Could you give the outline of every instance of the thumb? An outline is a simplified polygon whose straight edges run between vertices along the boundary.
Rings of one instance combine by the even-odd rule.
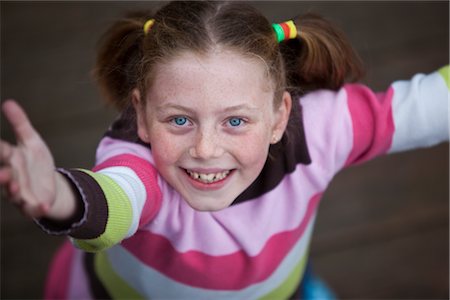
[[[11,125],[14,132],[18,141],[22,143],[25,143],[38,135],[28,118],[25,112],[21,106],[15,101],[10,99],[5,101],[2,105],[2,109],[7,119]]]

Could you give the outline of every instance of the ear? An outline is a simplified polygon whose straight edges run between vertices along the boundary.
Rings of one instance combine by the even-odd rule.
[[[274,144],[278,142],[282,137],[286,129],[289,119],[290,114],[292,107],[292,98],[289,92],[285,91],[282,96],[282,100],[279,107],[275,110],[275,121],[272,130],[272,136],[271,143]]]
[[[151,142],[149,140],[148,129],[146,119],[145,104],[141,101],[146,101],[141,98],[141,96],[139,91],[136,87],[132,92],[132,102],[136,113],[137,121],[136,119],[137,125],[137,132],[140,139],[145,142],[147,143]]]

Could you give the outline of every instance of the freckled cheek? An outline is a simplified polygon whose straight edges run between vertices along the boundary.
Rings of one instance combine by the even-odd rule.
[[[269,144],[266,138],[262,136],[250,137],[252,136],[248,136],[235,145],[235,153],[242,165],[256,167],[264,165],[267,158]]]
[[[187,145],[178,139],[174,137],[167,134],[156,134],[152,135],[151,142],[152,153],[154,158],[157,165],[174,163],[178,161],[185,151],[185,147],[182,145]]]

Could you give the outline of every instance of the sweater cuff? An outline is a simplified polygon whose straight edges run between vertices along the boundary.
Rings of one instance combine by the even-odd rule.
[[[81,170],[69,170],[60,168],[56,170],[61,173],[69,182],[76,198],[76,209],[74,214],[66,220],[61,221],[57,221],[47,218],[42,218],[34,221],[47,233],[54,235],[69,235],[74,238],[79,239],[92,239],[101,235],[105,231],[108,215],[108,209],[104,193],[96,181],[86,173]]]
[[[86,204],[82,189],[77,182],[73,177],[69,171],[62,169],[57,169],[58,172],[64,176],[68,182],[74,195],[75,195],[76,201],[75,211],[72,216],[64,220],[56,220],[45,217],[34,220],[37,225],[41,227],[46,233],[54,235],[67,235],[71,233],[76,228],[80,226],[85,222],[86,218]]]

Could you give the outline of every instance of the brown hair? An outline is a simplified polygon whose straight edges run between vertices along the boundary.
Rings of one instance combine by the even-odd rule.
[[[275,87],[275,104],[280,102],[283,91],[302,94],[317,89],[338,89],[346,81],[359,79],[362,73],[361,63],[344,35],[333,25],[319,16],[310,14],[297,18],[295,22],[299,33],[298,38],[278,44],[271,25],[267,19],[253,7],[241,2],[193,1],[170,2],[153,14],[149,12],[134,13],[117,22],[107,31],[102,40],[94,73],[97,80],[108,101],[114,104],[117,108],[122,109],[129,104],[131,91],[137,87],[143,95],[151,84],[154,66],[158,63],[169,60],[184,51],[189,51],[204,54],[218,47],[237,51],[242,54],[262,58],[268,67],[269,75]],[[143,31],[143,25],[150,18],[155,18],[155,23],[146,36]]]

